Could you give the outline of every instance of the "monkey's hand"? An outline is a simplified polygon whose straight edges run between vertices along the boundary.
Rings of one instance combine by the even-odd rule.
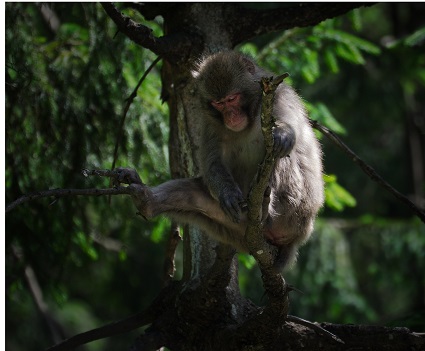
[[[296,139],[294,130],[289,126],[283,127],[276,127],[273,131],[274,144],[273,149],[274,155],[279,158],[286,156],[290,153],[293,148],[295,144]]]
[[[242,209],[246,206],[246,202],[239,188],[237,187],[224,187],[222,188],[218,197],[219,202],[222,209],[231,220],[236,223],[239,223],[241,216]]]

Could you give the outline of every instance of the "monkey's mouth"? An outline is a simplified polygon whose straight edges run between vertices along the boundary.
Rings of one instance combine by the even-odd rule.
[[[224,118],[226,127],[230,130],[235,132],[239,132],[243,130],[247,127],[248,123],[248,117],[241,114],[232,114]]]

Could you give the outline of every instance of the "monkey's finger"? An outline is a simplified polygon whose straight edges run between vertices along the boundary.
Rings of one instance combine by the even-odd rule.
[[[283,157],[289,154],[292,149],[294,145],[293,141],[289,139],[285,139],[283,140],[279,140],[279,142],[275,142],[274,147],[274,154],[279,157]]]
[[[246,212],[248,210],[248,206],[247,201],[244,200],[244,201],[239,202],[239,206],[242,212]]]
[[[230,208],[230,216],[233,221],[233,222],[238,223],[240,222],[241,212],[241,210],[238,203],[233,203]]]
[[[240,222],[240,217],[241,211],[239,205],[236,201],[232,201],[228,199],[226,199],[222,204],[222,208],[226,214],[233,222],[238,223]]]

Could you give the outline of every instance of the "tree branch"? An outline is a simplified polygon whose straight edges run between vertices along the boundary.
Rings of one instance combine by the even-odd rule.
[[[193,33],[189,34],[183,32],[171,34],[161,37],[155,37],[151,29],[139,23],[134,22],[133,20],[119,12],[115,6],[111,3],[101,3],[104,9],[109,16],[115,23],[120,31],[137,44],[148,49],[171,62],[175,62],[190,54],[194,49],[202,47],[202,41]]]
[[[416,206],[415,204],[393,187],[386,181],[369,165],[360,158],[346,145],[342,141],[336,134],[326,127],[322,126],[316,121],[310,120],[312,127],[318,130],[322,133],[335,144],[351,158],[363,171],[365,173],[374,181],[401,201],[411,208],[414,213],[425,223],[425,211]]]
[[[102,339],[116,335],[123,334],[131,331],[151,323],[165,311],[167,311],[172,308],[176,294],[180,287],[180,282],[171,282],[167,287],[163,288],[159,294],[152,303],[146,310],[118,321],[116,321],[98,328],[76,335],[58,344],[47,349],[46,351],[69,351],[79,346],[93,341]]]
[[[327,337],[341,344],[345,343],[338,337],[329,331],[323,328],[319,325],[315,323],[308,321],[296,316],[288,315],[287,317],[287,321],[290,322],[308,327],[316,332],[320,335]]]
[[[53,342],[55,343],[59,341],[63,338],[65,333],[64,328],[58,321],[50,310],[48,305],[44,299],[42,287],[40,285],[34,270],[29,264],[26,264],[23,254],[22,250],[14,245],[12,245],[12,250],[13,254],[20,263],[24,265],[24,277],[25,279],[32,297],[37,308],[42,317],[45,321],[51,336]]]
[[[69,196],[91,196],[114,195],[132,195],[137,193],[137,189],[133,187],[115,186],[114,188],[100,189],[95,188],[87,189],[53,189],[29,193],[22,196],[6,206],[6,214],[21,204],[34,200],[47,197],[52,197],[59,198]],[[119,183],[118,179],[119,175],[115,170],[89,170],[85,169],[82,172],[85,177],[92,175],[111,177],[114,184]]]
[[[280,7],[268,10],[259,11],[258,9],[248,9],[235,4],[232,11],[227,11],[226,20],[233,24],[230,28],[232,37],[232,41],[235,45],[256,36],[260,34],[289,29],[296,27],[306,27],[315,25],[327,19],[339,16],[353,9],[363,6],[371,6],[371,3],[355,3],[347,2],[325,3],[315,3],[299,3],[288,6],[284,5]]]
[[[274,92],[278,86],[289,74],[285,74],[276,78],[262,78],[261,83],[263,91],[262,101],[261,122],[266,151],[265,156],[254,181],[248,197],[248,223],[245,235],[246,242],[249,250],[256,260],[260,268],[265,289],[270,299],[270,305],[268,311],[280,318],[286,318],[289,306],[288,297],[289,289],[280,273],[274,267],[275,259],[277,255],[276,248],[266,242],[262,234],[266,213],[263,208],[264,204],[264,198],[275,163],[275,159],[273,151],[274,140],[272,131],[275,125],[275,121],[272,114],[273,108]]]
[[[71,337],[54,346],[50,347],[45,351],[65,351],[72,350],[76,347],[90,342],[125,333],[151,323],[155,317],[149,308],[147,311],[141,312],[122,320],[116,321],[98,328],[81,333]]]
[[[95,188],[85,189],[53,189],[35,192],[24,195],[19,198],[6,206],[6,214],[18,206],[27,202],[42,198],[48,197],[52,197],[59,198],[69,196],[91,196],[114,195],[130,195],[134,192],[128,187],[117,187],[115,188],[99,189]]]
[[[124,2],[119,5],[127,8],[131,8],[137,11],[147,20],[154,20],[158,16],[163,16],[168,13],[169,14],[175,13],[179,5],[181,6],[183,4],[168,2]]]
[[[149,73],[156,65],[161,59],[161,57],[157,57],[151,64],[141,77],[138,83],[131,94],[126,100],[126,104],[121,117],[120,123],[118,129],[118,133],[114,149],[113,158],[111,169],[115,168],[116,161],[118,157],[118,149],[121,142],[122,137],[124,129],[124,125],[127,115],[129,109],[133,101],[137,95],[137,91]]]

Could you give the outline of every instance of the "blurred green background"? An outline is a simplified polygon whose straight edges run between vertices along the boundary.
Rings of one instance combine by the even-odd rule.
[[[53,188],[85,188],[110,186],[104,178],[83,178],[81,168],[104,169],[112,167],[114,146],[125,101],[156,56],[120,35],[99,4],[86,3],[58,4],[6,3],[6,120],[6,204],[28,192]],[[289,81],[306,101],[311,117],[337,132],[354,151],[397,189],[424,208],[425,62],[425,5],[420,3],[383,3],[354,11],[311,28],[296,29],[265,35],[237,48],[256,57],[260,65],[280,74],[287,71],[291,74]],[[166,219],[143,222],[128,197],[114,196],[109,204],[106,197],[71,197],[54,202],[45,198],[20,206],[6,216],[5,256],[6,260],[6,350],[41,350],[53,344],[55,340],[117,320],[146,308],[163,286],[164,245],[170,226]],[[301,249],[297,265],[284,277],[305,294],[292,293],[291,314],[314,321],[405,326],[417,331],[425,331],[425,226],[409,209],[373,182],[349,159],[328,140],[321,138],[324,149],[326,205],[319,217],[313,239]],[[120,145],[117,166],[135,167],[146,183],[154,185],[169,179],[168,152],[168,107],[160,101],[160,62],[143,83],[129,111]],[[240,254],[240,284],[242,292],[258,304],[264,304],[261,280],[252,258]],[[137,332],[92,343],[80,350],[112,350],[130,346]],[[146,23],[140,15],[127,8],[132,18],[151,27],[156,35],[162,35],[162,19]],[[179,246],[176,277],[181,276],[181,250]],[[63,332],[54,337],[48,323]]]

